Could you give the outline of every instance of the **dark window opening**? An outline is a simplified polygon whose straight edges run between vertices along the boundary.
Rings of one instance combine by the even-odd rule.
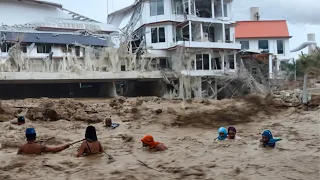
[[[240,41],[241,47],[241,49],[248,50],[249,48],[249,41]]]
[[[260,40],[259,39],[258,44],[259,49],[261,49],[265,52],[268,52],[269,51],[268,40]]]
[[[150,3],[150,16],[164,15],[164,0],[152,0]]]
[[[75,55],[79,57],[80,55],[80,48],[81,47],[77,46],[75,48]]]
[[[168,64],[167,59],[163,58],[160,58],[160,68],[164,69],[167,68],[168,68]]]
[[[25,44],[21,44],[21,50],[23,53],[27,53],[27,46],[29,45]]]
[[[277,40],[277,54],[284,54],[284,44],[283,40]]]
[[[159,42],[165,42],[165,28],[163,27],[161,28],[159,28]]]
[[[9,49],[15,44],[9,43],[6,43],[2,44],[1,48],[1,52],[9,52]]]
[[[218,56],[217,58],[213,58],[211,59],[211,63],[212,69],[221,69],[221,64],[220,59]]]
[[[161,28],[151,28],[151,39],[152,43],[164,42],[166,41],[165,34],[165,28],[163,27],[159,27]]]
[[[210,68],[209,63],[209,54],[203,54],[203,69],[205,70],[209,70],[210,69],[209,66]]]
[[[125,65],[121,65],[121,71],[126,71],[126,69]]]
[[[235,62],[234,57],[234,55],[229,55],[228,57],[229,65],[229,69],[235,69],[234,62]]]
[[[50,53],[51,51],[51,45],[37,45],[37,53]]]

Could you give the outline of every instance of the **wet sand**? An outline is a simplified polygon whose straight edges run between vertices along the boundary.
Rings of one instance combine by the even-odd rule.
[[[240,100],[207,101],[195,100],[191,102],[167,101],[156,98],[145,98],[141,100],[134,98],[112,103],[108,100],[99,99],[87,100],[75,100],[81,103],[75,112],[64,113],[63,117],[71,119],[54,121],[30,121],[22,126],[11,125],[7,122],[0,122],[0,142],[2,146],[0,150],[0,179],[13,180],[31,179],[48,180],[54,179],[69,180],[85,179],[96,180],[112,180],[171,179],[202,179],[206,180],[235,179],[247,180],[266,179],[297,179],[320,179],[320,157],[320,111],[318,107],[307,112],[297,108],[286,108],[279,111],[274,109],[266,113]],[[98,137],[107,153],[113,157],[114,161],[110,160],[107,154],[77,158],[73,155],[80,144],[75,145],[64,151],[56,154],[46,154],[39,156],[20,156],[16,155],[18,145],[24,143],[24,131],[26,127],[35,127],[39,139],[55,138],[43,143],[47,146],[73,142],[83,138],[87,124],[93,124],[97,129]],[[152,134],[156,141],[163,142],[168,148],[167,152],[150,153],[142,148],[140,140],[146,134]],[[242,140],[214,142],[213,140],[217,135],[218,126],[235,126]],[[77,121],[73,120],[78,113],[87,110],[87,118],[91,118],[92,114],[104,117],[112,116],[113,121],[122,124],[117,129],[109,130],[103,127],[103,122],[98,119],[93,122],[84,117]],[[283,138],[274,149],[259,148],[259,140],[264,129],[270,129],[275,137]],[[29,99],[16,101],[1,101],[11,106],[38,106],[49,99]],[[251,111],[256,113],[250,113],[250,117],[237,117],[236,111],[247,113]],[[71,104],[77,104],[70,100],[70,104],[63,102],[72,110]],[[60,100],[49,100],[55,102]]]

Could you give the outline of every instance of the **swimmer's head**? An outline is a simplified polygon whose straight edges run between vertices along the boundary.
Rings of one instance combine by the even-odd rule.
[[[36,140],[36,132],[34,128],[27,128],[26,131],[26,137],[27,141],[31,141]]]
[[[264,143],[268,143],[270,139],[273,139],[273,136],[270,130],[265,130],[262,134],[262,140]]]
[[[23,116],[19,116],[17,120],[18,121],[18,125],[25,124],[25,118]]]
[[[219,140],[223,140],[226,139],[228,134],[226,128],[222,127],[221,126],[218,130],[218,134],[219,134],[218,138]]]
[[[85,139],[88,141],[97,141],[98,139],[97,140],[96,130],[94,126],[89,126],[86,128]]]
[[[106,118],[105,121],[105,126],[110,127],[112,124],[112,120],[110,115],[110,118]]]
[[[228,130],[228,135],[229,139],[234,139],[236,135],[236,129],[233,127],[229,127]]]

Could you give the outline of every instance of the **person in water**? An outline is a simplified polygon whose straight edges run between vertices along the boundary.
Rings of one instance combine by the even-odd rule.
[[[56,153],[66,149],[70,147],[70,144],[66,144],[62,146],[54,147],[48,147],[37,143],[36,140],[36,132],[34,128],[27,128],[26,131],[26,135],[27,143],[20,147],[19,148],[17,154],[39,154],[48,152],[51,153]]]
[[[270,130],[266,130],[262,133],[262,137],[260,141],[261,142],[261,146],[264,147],[270,147],[274,148],[276,144],[276,142],[277,142],[283,139],[277,138],[273,138],[273,136]]]
[[[19,116],[18,118],[11,121],[11,124],[22,125],[26,123],[24,116]]]
[[[120,126],[120,124],[114,123],[112,122],[111,115],[110,118],[106,118],[105,121],[105,127],[112,129],[114,129]]]
[[[222,127],[221,126],[218,130],[218,137],[215,139],[221,140],[225,140],[227,138],[228,134],[226,128]]]
[[[236,129],[233,127],[229,127],[228,130],[228,134],[227,138],[230,139],[236,139]]]
[[[159,142],[155,142],[152,136],[151,135],[147,135],[145,136],[141,139],[143,147],[149,147],[150,150],[155,151],[165,151],[167,148],[164,144]]]
[[[77,155],[77,157],[81,157],[79,156],[94,154],[103,153],[104,151],[101,144],[98,140],[96,133],[96,130],[94,126],[88,126],[86,129],[85,135],[85,139],[84,140],[80,146]]]

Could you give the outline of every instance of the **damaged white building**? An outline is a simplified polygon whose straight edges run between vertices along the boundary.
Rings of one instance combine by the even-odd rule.
[[[63,96],[63,94],[73,94],[72,90],[67,90],[64,92],[59,92],[60,88],[59,83],[64,83],[70,87],[69,89],[79,89],[79,82],[85,82],[94,79],[98,79],[106,75],[98,71],[107,71],[108,67],[107,61],[104,60],[106,47],[112,50],[114,45],[110,39],[110,34],[118,31],[117,28],[111,25],[102,23],[66,9],[60,4],[38,0],[0,0],[0,38],[0,93],[1,97],[13,97],[17,98],[25,94],[29,94],[28,97],[37,96],[50,96],[50,93]],[[46,89],[41,95],[40,89]],[[83,72],[91,72],[90,75]],[[16,91],[11,91],[13,87]],[[46,88],[42,86],[44,83]]]
[[[150,61],[149,65],[153,68],[163,71],[165,82],[172,86],[173,94],[178,92],[177,96],[185,98],[196,97],[213,97],[217,95],[217,80],[236,75],[237,69],[236,54],[241,48],[240,44],[235,43],[235,21],[232,20],[232,0],[136,0],[134,4],[109,14],[108,19],[108,23],[118,27],[121,31],[122,35],[126,37],[128,42],[130,42],[132,47],[132,52],[136,54],[137,59],[146,61]],[[175,76],[172,75],[168,72],[174,72]],[[121,68],[125,71],[127,67]]]

